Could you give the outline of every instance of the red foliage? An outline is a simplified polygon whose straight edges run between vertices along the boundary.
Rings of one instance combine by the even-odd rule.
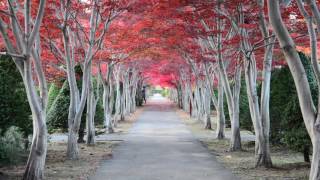
[[[246,0],[235,0],[225,1],[222,7],[223,14],[215,9],[217,1],[193,1],[189,0],[151,1],[147,0],[131,1],[123,0],[119,1],[103,0],[98,3],[101,21],[106,21],[113,10],[122,11],[111,23],[101,50],[94,55],[94,64],[103,63],[111,60],[125,62],[133,66],[140,68],[144,76],[148,78],[151,83],[169,86],[173,86],[179,76],[179,70],[183,69],[187,71],[190,67],[186,64],[185,58],[187,56],[196,62],[209,61],[215,61],[216,51],[203,51],[197,42],[199,38],[215,37],[220,32],[223,38],[222,50],[225,60],[231,61],[231,67],[228,72],[232,74],[233,68],[238,63],[238,57],[242,55],[239,49],[239,42],[243,37],[236,33],[233,37],[226,38],[230,32],[232,26],[230,17],[235,18],[238,12],[238,5],[243,4],[241,11],[245,14],[243,23],[239,23],[237,27],[248,30],[248,40],[256,47],[255,52],[258,68],[261,68],[264,51],[262,38],[258,24],[258,8],[254,1]],[[41,29],[42,49],[42,57],[48,78],[52,80],[65,75],[63,71],[64,63],[56,48],[64,52],[61,29],[63,21],[60,1],[52,0],[47,0],[46,11]],[[75,61],[82,62],[85,50],[88,46],[89,20],[90,9],[93,5],[92,0],[86,1],[71,1],[70,9],[73,17],[67,22],[73,31],[79,33],[84,42],[84,46],[75,47]],[[291,18],[284,18],[298,44],[298,49],[306,53],[310,53],[305,23],[294,2],[290,7],[283,8],[283,16]],[[0,18],[6,24],[10,23],[8,6],[7,1],[0,1]],[[283,64],[283,58],[276,44],[274,65]],[[32,18],[36,16],[38,0],[32,0],[33,9]],[[200,20],[204,20],[211,29],[206,31],[201,24]],[[217,17],[223,21],[223,27],[218,27],[216,21]],[[100,36],[102,32],[102,23],[94,36]],[[0,49],[4,50],[4,43],[1,37],[0,42]],[[49,42],[54,42],[56,47],[52,46]],[[23,1],[18,1],[22,8]],[[8,37],[13,38],[11,31]],[[17,20],[22,21],[21,16]]]

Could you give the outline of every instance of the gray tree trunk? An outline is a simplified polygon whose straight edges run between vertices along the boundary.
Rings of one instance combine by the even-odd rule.
[[[15,6],[15,3],[10,3],[8,8],[11,14],[10,19],[10,30],[5,24],[2,18],[0,18],[0,32],[7,51],[6,54],[11,56],[22,77],[26,91],[29,105],[32,113],[33,125],[33,137],[30,152],[24,174],[22,180],[40,180],[44,179],[45,159],[47,151],[47,136],[46,117],[47,95],[47,84],[40,58],[41,51],[40,44],[39,31],[44,13],[46,2],[45,0],[40,0],[37,16],[31,24],[31,12],[32,10],[31,1],[25,1],[24,14],[24,26],[19,23],[16,18],[17,16],[16,12],[19,11],[20,6]],[[11,30],[16,43],[12,43],[8,35]],[[37,88],[33,75],[33,67],[38,81],[39,88]],[[19,27],[24,27],[23,33]],[[24,37],[20,36],[24,34]],[[39,95],[37,91],[39,89]]]
[[[302,63],[298,54],[295,48],[295,44],[283,22],[281,17],[279,1],[273,0],[268,0],[268,5],[269,19],[276,36],[279,41],[281,47],[284,54],[290,70],[294,80],[298,95],[300,107],[305,125],[312,142],[313,148],[312,162],[311,167],[309,179],[312,180],[320,180],[320,141],[319,114],[316,109],[312,98],[309,83],[307,79],[306,73]]]
[[[218,117],[217,121],[217,125],[216,134],[217,139],[224,139],[225,137],[225,122],[224,105],[224,89],[222,84],[219,80],[218,91],[218,107],[216,107],[217,113],[217,117]]]
[[[236,68],[235,77],[235,84],[233,92],[233,116],[231,120],[231,132],[230,147],[230,151],[237,151],[242,149],[241,144],[240,126],[239,117],[240,113],[239,108],[239,100],[241,85],[241,67],[239,64]]]

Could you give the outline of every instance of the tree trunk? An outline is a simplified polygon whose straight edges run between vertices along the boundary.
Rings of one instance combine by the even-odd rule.
[[[239,100],[241,85],[241,66],[238,65],[236,68],[235,79],[235,84],[233,92],[233,116],[231,120],[231,134],[230,147],[230,151],[238,151],[242,149],[241,146],[240,124],[239,119],[239,112],[240,114],[239,107]]]
[[[178,106],[179,108],[183,108],[182,97],[182,91],[180,83],[177,85],[178,100]]]
[[[117,125],[118,120],[120,119],[121,107],[121,99],[120,82],[120,76],[121,66],[119,66],[116,73],[116,77],[115,82],[116,80],[116,98],[115,111],[116,109],[115,113],[114,122],[114,127],[118,126]]]
[[[79,151],[77,142],[78,136],[78,132],[74,130],[69,128],[68,140],[67,149],[67,158],[73,160],[75,160],[79,158]]]
[[[33,138],[29,156],[24,174],[22,179],[25,180],[40,180],[44,179],[44,174],[43,174],[45,166],[45,162],[47,150],[47,131],[46,126],[45,124],[41,125],[44,127],[40,128],[36,128],[39,129],[35,131],[33,135]]]
[[[312,180],[319,180],[320,178],[320,133],[318,132],[316,132],[313,138],[312,145],[313,143],[313,151],[311,165],[310,175],[309,179]]]
[[[256,71],[255,67],[256,67],[254,58],[252,57],[248,57],[246,61],[246,69],[245,74],[247,90],[249,105],[250,112],[255,131],[256,141],[255,140],[256,146],[255,145],[256,163],[256,167],[261,166],[268,167],[272,167],[272,163],[270,155],[269,146],[268,140],[266,140],[264,134],[263,134],[265,130],[262,128],[266,128],[262,123],[261,115],[260,111],[259,104],[256,87]]]
[[[103,88],[104,88],[103,97],[104,116],[104,124],[106,128],[106,132],[109,133],[113,133],[114,131],[114,130],[111,117],[112,109],[110,109],[110,102],[109,98],[113,98],[113,94],[109,94],[110,87],[106,85],[104,85]]]
[[[114,89],[112,83],[111,83],[110,84],[110,95],[109,104],[106,106],[109,106],[109,114],[108,112],[107,117],[109,124],[108,122],[108,126],[107,128],[109,133],[113,133],[114,131],[114,120],[115,122],[114,118],[113,111],[115,103],[114,104],[115,99],[114,94]],[[110,81],[111,82],[111,79]]]
[[[42,119],[37,119],[35,122],[35,119],[34,120],[35,128],[34,126],[33,137],[30,152],[25,170],[22,180],[40,180],[44,179],[44,174],[45,162],[47,150],[47,130],[45,122],[45,116],[43,116]],[[33,114],[33,118],[35,118],[35,117]]]
[[[44,179],[44,175],[45,161],[47,150],[47,137],[46,114],[46,99],[43,99],[44,104],[41,104],[41,98],[38,96],[36,88],[34,84],[32,73],[32,65],[31,60],[27,58],[24,63],[24,71],[22,75],[24,82],[26,90],[28,101],[32,112],[33,124],[33,136],[30,153],[28,159],[25,171],[23,176],[23,180],[36,180],[40,179],[40,180]],[[44,91],[44,89],[41,90]]]
[[[8,26],[4,23],[2,18],[0,18],[0,31],[2,42],[3,42],[8,53],[17,54],[23,56],[23,58],[13,57],[12,58],[23,79],[24,87],[25,87],[29,105],[32,113],[33,125],[33,136],[31,148],[24,174],[22,180],[41,180],[44,178],[45,160],[47,149],[47,134],[46,119],[47,97],[47,85],[46,80],[42,66],[40,57],[41,51],[40,44],[39,31],[44,14],[46,4],[46,0],[40,0],[39,3],[38,9],[33,8],[31,1],[26,1],[24,8],[23,18],[22,21],[16,19],[16,12],[22,12],[15,3],[8,3],[11,15],[7,17],[12,21]],[[39,93],[38,95],[36,83],[34,81],[33,72],[39,83],[38,84]],[[37,12],[35,19],[31,18],[31,12]],[[9,38],[10,30],[12,32],[14,44]],[[17,28],[22,27],[20,22],[24,22],[24,31]],[[31,19],[35,20],[31,23]],[[29,58],[33,55],[33,59]],[[22,32],[23,36],[20,36]]]
[[[205,119],[205,123],[206,123],[205,129],[212,129],[211,120],[210,113],[211,115],[211,97],[210,93],[211,93],[209,86],[208,88],[209,84],[207,82],[205,87],[203,87],[203,100],[204,106],[205,110],[204,108],[205,116],[204,114]]]
[[[284,54],[295,83],[299,100],[300,107],[303,117],[304,122],[310,137],[312,141],[313,149],[312,161],[310,175],[309,180],[316,180],[320,179],[320,137],[319,128],[316,126],[319,121],[319,115],[317,115],[316,110],[314,103],[312,99],[310,87],[307,78],[305,70],[302,64],[299,56],[295,48],[295,44],[283,22],[281,17],[279,1],[273,0],[268,0],[268,5],[269,19],[276,36],[278,39],[281,47]]]
[[[218,107],[216,108],[218,120],[217,118],[217,126],[216,133],[217,139],[224,139],[225,137],[225,122],[224,105],[224,90],[223,86],[221,82],[219,82],[218,89]]]
[[[88,92],[87,103],[87,110],[86,119],[87,131],[86,144],[89,145],[94,145],[95,143],[95,132],[94,117],[96,105],[93,89],[92,81],[92,77],[90,77]]]
[[[303,153],[304,157],[304,161],[308,163],[310,163],[310,146],[306,145],[304,147]]]

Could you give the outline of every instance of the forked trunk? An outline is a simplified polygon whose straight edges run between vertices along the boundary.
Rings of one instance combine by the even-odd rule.
[[[230,151],[238,151],[242,149],[241,144],[240,126],[239,119],[239,112],[240,114],[239,105],[239,100],[241,85],[241,66],[238,65],[236,68],[235,79],[235,85],[233,91],[233,116],[231,120],[231,134],[230,147]]]
[[[262,166],[265,167],[272,167],[272,162],[270,154],[269,143],[268,139],[265,139],[262,134],[259,138],[258,146],[255,147],[258,148],[257,152],[258,152],[256,156],[256,167]]]
[[[257,93],[256,86],[256,76],[255,61],[253,57],[247,57],[246,64],[245,76],[248,96],[249,106],[251,116],[255,131],[255,147],[256,163],[256,167],[260,166],[267,167],[272,167],[272,163],[270,155],[269,144],[268,136],[264,135],[265,132],[267,132],[263,129],[266,128],[262,122],[261,115]]]
[[[47,151],[47,137],[46,114],[46,101],[47,101],[46,97],[41,97],[37,95],[36,88],[32,76],[32,68],[30,59],[26,59],[24,63],[24,71],[25,72],[21,73],[24,81],[25,87],[30,108],[32,112],[33,122],[33,137],[30,152],[25,170],[23,177],[23,180],[40,180],[44,179],[45,162]],[[46,95],[46,88],[42,88],[41,91]],[[42,100],[41,98],[46,98]]]

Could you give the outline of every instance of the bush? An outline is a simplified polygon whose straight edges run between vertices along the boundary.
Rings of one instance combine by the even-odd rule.
[[[55,129],[60,129],[64,131],[67,131],[68,127],[68,116],[69,110],[70,96],[70,92],[69,88],[68,81],[65,81],[62,86],[57,97],[56,97],[47,113],[47,120],[48,130],[51,134]]]
[[[32,120],[30,117],[31,113],[26,94],[22,78],[13,61],[9,57],[5,56],[0,56],[0,116],[0,128],[2,131],[2,135],[10,126],[16,126],[20,128],[26,138],[27,135],[32,133]]]
[[[169,93],[169,89],[165,89],[167,88],[163,89],[161,92],[161,95],[164,97],[168,97]]]
[[[51,83],[50,86],[48,94],[48,98],[47,111],[49,111],[54,101],[57,97],[59,94],[61,87],[60,87],[55,83]]]
[[[288,67],[284,67],[273,71],[271,82],[270,105],[271,133],[271,137],[270,139],[272,143],[281,143],[285,145],[294,150],[305,153],[305,157],[307,158],[309,153],[309,149],[311,145],[311,142],[305,127],[299,104],[299,102],[293,78]],[[314,102],[317,103],[317,85],[309,59],[304,54],[300,53],[299,54],[302,62],[306,71],[308,80],[310,84],[310,88],[312,93]]]
[[[287,113],[290,109],[287,109],[288,101],[291,101],[291,98],[294,98],[293,105],[299,103],[294,101],[298,100],[294,97],[296,97],[296,93],[295,86],[288,67],[284,67],[284,68],[274,70],[272,73],[271,83],[270,100],[270,121],[271,125],[270,134],[270,141],[275,144],[276,143],[280,143],[282,138],[283,130],[283,126],[282,128],[283,121],[289,120],[288,119],[288,114],[284,115],[282,114],[286,111]],[[298,119],[302,116],[298,115]],[[299,108],[298,113],[300,113],[300,109]]]
[[[0,163],[3,164],[13,164],[19,162],[19,160],[21,160],[22,155],[24,151],[23,146],[23,136],[18,127],[12,126],[11,127],[7,129],[7,130],[1,138],[0,136]]]
[[[239,114],[240,122],[240,127],[241,129],[245,129],[250,131],[254,131],[254,130],[251,118],[250,112],[248,99],[247,94],[247,92],[245,80],[242,80],[241,83],[240,97],[239,102],[240,116]]]
[[[48,129],[51,134],[54,130],[59,129],[65,132],[67,131],[68,127],[68,115],[69,111],[70,95],[70,91],[68,81],[66,80],[63,84],[61,88],[57,97],[56,97],[47,113],[47,119]],[[102,98],[100,98],[97,104],[95,117],[95,121],[96,125],[103,125],[104,115],[102,102]],[[86,106],[85,106],[82,117],[81,124],[81,128],[80,126],[81,132],[86,126]],[[79,81],[78,80],[78,85],[80,85]]]
[[[97,103],[96,108],[95,116],[94,121],[95,119],[95,125],[103,125],[104,123],[104,117],[103,100],[103,88],[104,87],[100,86],[99,95],[100,97]],[[96,95],[97,89],[97,79],[94,79],[93,81],[93,85],[96,98],[97,97],[97,93]],[[85,114],[86,110],[86,108],[84,112]]]

